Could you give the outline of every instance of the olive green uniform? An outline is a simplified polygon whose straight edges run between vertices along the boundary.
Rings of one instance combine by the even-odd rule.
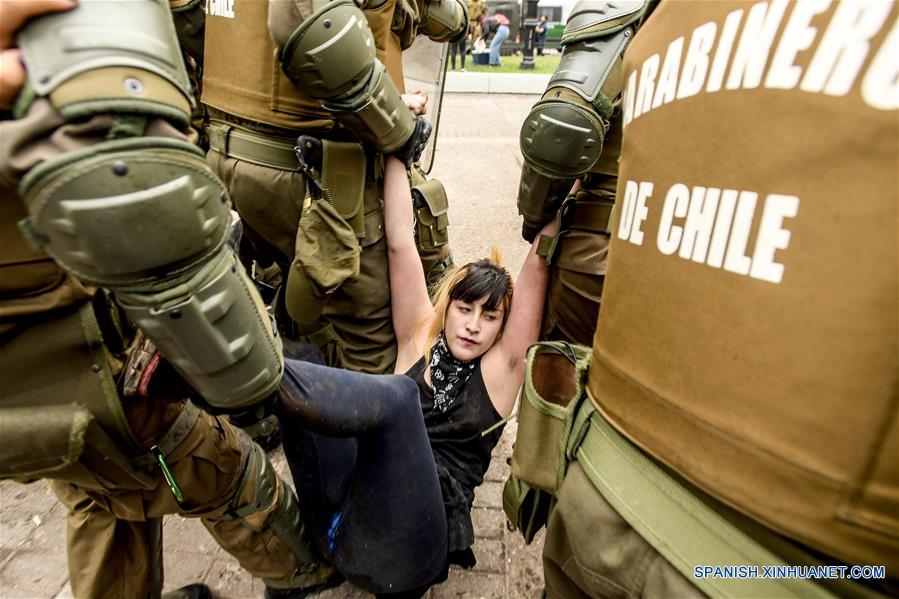
[[[696,565],[840,564],[885,566],[887,580],[872,584],[892,595],[899,572],[899,466],[896,457],[897,263],[897,98],[895,89],[897,24],[896,5],[852,3],[809,5],[768,2],[662,3],[643,25],[625,54],[622,157],[603,311],[594,340],[582,420],[565,453],[569,460],[548,525],[544,556],[546,588],[549,597],[858,594],[863,590],[847,581],[748,580],[703,578],[692,573]],[[676,530],[670,522],[693,522]]]
[[[565,199],[560,210],[560,230],[551,242],[545,242],[537,250],[549,260],[550,274],[543,319],[541,339],[558,340],[584,345],[591,343],[599,314],[607,266],[610,222],[613,212],[621,139],[620,108],[616,108],[611,118],[601,157],[590,173],[584,177],[581,189],[575,194]]]
[[[69,188],[62,202],[33,190],[42,168],[44,179],[63,173],[55,188],[64,189],[90,168],[79,165],[67,171],[65,166],[84,156],[102,160],[110,144],[142,148],[96,171],[126,182],[130,170],[161,159],[157,148],[180,148],[168,164],[185,164],[203,178],[209,173],[180,150],[191,138],[186,87],[175,94],[169,82],[178,78],[174,62],[172,78],[156,77],[152,71],[124,65],[127,89],[144,93],[159,104],[142,118],[120,117],[121,105],[140,112],[144,100],[114,99],[121,89],[118,74],[111,84],[91,68],[81,69],[75,58],[69,77],[50,94],[20,97],[21,118],[0,121],[3,142],[0,160],[0,363],[0,477],[27,482],[47,477],[68,511],[68,553],[72,590],[77,597],[158,597],[162,587],[161,517],[174,513],[201,518],[208,531],[250,572],[276,588],[313,583],[328,572],[308,575],[318,562],[305,543],[293,493],[276,475],[261,450],[223,418],[211,416],[184,398],[191,392],[184,384],[164,384],[150,376],[152,370],[125,368],[140,339],[110,294],[84,285],[66,271],[73,263],[67,254],[57,262],[35,245],[60,253],[60,239],[80,236],[83,221],[43,223],[39,211],[60,205],[72,212],[95,205],[116,187],[87,189],[83,198]],[[31,21],[31,35],[47,42],[22,44],[24,53],[58,49],[34,29],[48,23],[92,27],[105,18],[95,5]],[[149,17],[146,29],[164,33],[145,42],[158,45],[176,41],[163,2],[130,5]],[[142,237],[166,235],[164,227],[124,232],[136,243],[112,253],[139,259]],[[105,213],[113,219],[156,192],[165,198],[167,186],[155,187],[152,177],[131,201]],[[109,37],[106,48],[83,47],[102,55],[107,64],[123,64],[121,53],[107,52],[116,42]],[[103,259],[102,240],[86,238],[84,248]],[[29,61],[29,77],[48,65],[40,60]],[[18,186],[25,176],[33,183],[27,194]],[[173,480],[167,481],[162,463],[166,464]],[[189,281],[174,290],[176,294],[191,286]],[[153,215],[143,214],[143,222],[153,223]],[[227,195],[215,199],[227,208]],[[97,260],[84,261],[88,272]],[[154,280],[162,289],[164,274]],[[104,96],[107,104],[93,103]]]
[[[176,397],[122,397],[118,382],[129,349],[129,336],[111,324],[107,314],[115,312],[93,289],[82,286],[43,253],[31,250],[14,224],[28,214],[13,184],[33,164],[58,154],[60,148],[75,149],[101,140],[111,121],[104,116],[77,125],[64,125],[49,103],[37,101],[25,118],[0,124],[4,139],[2,205],[3,244],[0,259],[4,289],[0,310],[0,385],[4,389],[0,411],[3,415],[3,476],[26,480],[47,477],[68,510],[68,549],[70,578],[74,594],[79,597],[147,597],[159,592],[161,583],[161,518],[168,513],[200,518],[219,543],[251,573],[273,583],[290,583],[305,564],[271,529],[270,516],[278,507],[286,487],[279,481],[275,498],[254,516],[255,532],[232,513],[253,499],[254,481],[240,481],[251,452],[250,440],[224,418],[211,416]],[[102,438],[95,448],[74,456],[68,440],[83,409],[97,421],[99,430],[89,432]],[[180,506],[148,452],[168,437],[166,461],[187,499]],[[101,453],[109,444],[118,449],[128,465],[115,466]],[[174,137],[182,135],[161,121],[151,127],[159,134]],[[23,438],[41,445],[18,445]],[[56,128],[53,139],[44,137]]]
[[[203,99],[211,114],[209,163],[226,183],[259,258],[279,264],[287,284],[283,289],[288,310],[292,301],[291,268],[296,269],[296,246],[304,199],[312,184],[300,170],[292,148],[299,133],[330,141],[357,144],[355,163],[347,167],[355,171],[362,189],[362,205],[355,215],[360,224],[358,275],[341,282],[330,292],[319,321],[292,325],[282,305],[278,307],[278,323],[292,336],[305,338],[323,350],[330,364],[370,373],[383,373],[392,370],[396,352],[391,316],[383,217],[383,157],[370,148],[358,145],[354,135],[336,121],[334,115],[292,83],[283,73],[268,26],[268,3],[254,0],[236,0],[232,17],[208,15],[206,27]],[[362,10],[372,32],[377,55],[399,90],[403,89],[401,50],[414,40],[415,6],[390,0]],[[448,260],[448,249],[444,240],[433,263],[439,266]],[[301,23],[279,23],[289,31]],[[302,5],[311,14],[311,3]]]
[[[520,139],[524,162],[519,188],[518,208],[523,217],[522,236],[530,242],[547,222],[559,215],[559,229],[554,236],[540,239],[538,254],[544,257],[551,268],[541,338],[587,345],[591,342],[599,311],[604,281],[621,143],[621,56],[645,13],[645,3],[636,1],[614,4],[582,2],[574,6],[562,38],[563,56],[541,99],[534,105],[522,126]],[[578,193],[568,195],[573,183],[579,179],[581,183]]]

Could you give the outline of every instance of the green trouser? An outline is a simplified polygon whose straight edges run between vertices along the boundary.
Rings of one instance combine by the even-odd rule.
[[[843,578],[810,578],[765,576],[766,567],[803,566],[817,568],[834,563],[725,506],[653,460],[611,426],[587,401],[575,419],[565,454],[575,458],[569,462],[564,479],[556,492],[557,500],[548,522],[543,556],[547,596],[554,598],[607,597],[794,597],[849,597],[870,598],[894,595],[894,581],[884,581],[877,590]],[[754,567],[756,574],[698,575],[699,567]]]
[[[608,230],[615,193],[609,193],[601,189],[584,189],[574,198],[566,199],[560,211],[561,216],[560,229],[552,241],[541,242],[537,252],[548,260],[550,271],[541,337],[545,340],[563,341],[591,347],[597,324],[605,278],[610,237]]]
[[[76,597],[157,597],[162,583],[160,520],[166,513],[200,518],[218,543],[236,558],[250,573],[278,586],[292,584],[296,573],[308,565],[275,533],[271,523],[287,487],[277,478],[272,496],[236,520],[231,511],[257,501],[257,469],[246,468],[252,447],[248,437],[222,417],[214,417],[187,402],[157,397],[118,397],[114,389],[96,385],[94,381],[116,372],[99,366],[104,362],[116,363],[112,355],[100,349],[92,304],[83,304],[23,323],[0,343],[0,383],[5,392],[0,405],[0,420],[25,432],[6,430],[0,443],[3,466],[23,473],[19,478],[51,477],[53,490],[68,509],[68,551],[71,585]],[[85,433],[58,427],[54,414],[68,410],[89,411],[106,434],[95,444],[97,429],[88,428],[85,437],[87,443],[75,462],[61,469],[50,467],[42,473],[17,468],[15,455],[30,459],[33,465],[61,444],[63,455],[71,455],[72,438]],[[158,445],[185,499],[177,501],[148,449]],[[129,456],[130,468],[116,467],[116,452],[101,441],[111,441]],[[19,451],[18,443],[33,444],[28,452]]]
[[[106,492],[90,491],[60,480],[51,481],[51,487],[67,510],[67,551],[71,585],[74,596],[95,598],[148,597],[158,596],[162,581],[162,516],[172,514],[199,518],[218,544],[235,557],[249,573],[265,580],[289,583],[302,564],[281,539],[277,537],[267,521],[278,506],[278,500],[251,516],[255,530],[240,520],[228,516],[233,502],[249,499],[238,496],[238,480],[249,449],[249,440],[223,417],[215,417],[201,411],[195,425],[180,445],[167,456],[167,462],[188,503],[180,506],[162,477],[158,475],[155,488]],[[165,431],[141,431],[153,437]],[[280,481],[279,498],[285,484]],[[246,485],[243,495],[251,493]]]
[[[546,595],[551,598],[620,597],[667,598],[674,597],[705,597],[612,508],[587,477],[577,461],[571,463],[559,493],[558,499],[547,526],[543,556]]]
[[[323,346],[336,339],[342,366],[352,370],[371,373],[391,373],[396,356],[396,349],[390,309],[386,241],[383,235],[383,183],[369,176],[365,183],[363,208],[365,212],[366,236],[362,241],[360,273],[355,280],[346,281],[330,296],[322,315],[327,331],[311,329],[298,331],[316,345]],[[294,247],[301,210],[306,191],[306,180],[302,173],[263,166],[225,156],[215,151],[209,151],[206,161],[225,183],[245,226],[245,230],[256,250],[281,266],[283,273],[287,273],[294,256]],[[334,353],[324,348],[326,356]]]
[[[516,441],[511,462],[512,476],[504,488],[503,503],[507,516],[529,541],[545,521],[547,528],[543,555],[546,593],[550,598],[613,597],[762,597],[877,597],[875,592],[850,580],[766,576],[766,567],[793,566],[822,567],[822,559],[795,542],[722,504],[646,454],[607,421],[584,389],[592,350],[559,342],[544,342],[533,345],[528,351]],[[711,576],[702,572],[719,566],[744,567],[743,574]],[[892,580],[880,587],[880,592],[892,593]]]

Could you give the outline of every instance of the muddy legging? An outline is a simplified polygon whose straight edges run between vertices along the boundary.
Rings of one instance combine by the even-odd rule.
[[[400,593],[404,596],[417,596],[447,576],[447,523],[438,477],[420,406],[417,385],[408,377],[396,375],[367,375],[287,358],[280,396],[280,420],[284,448],[304,515],[325,554],[348,580],[368,591],[380,594]]]

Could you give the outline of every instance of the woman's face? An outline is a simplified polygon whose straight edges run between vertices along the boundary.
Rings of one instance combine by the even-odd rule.
[[[484,305],[486,296],[470,304],[459,300],[452,300],[447,311],[444,326],[444,332],[449,349],[456,359],[467,361],[479,357],[492,347],[499,336],[503,323],[503,309],[485,310]]]

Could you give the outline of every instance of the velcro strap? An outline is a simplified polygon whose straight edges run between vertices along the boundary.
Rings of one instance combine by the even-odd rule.
[[[358,143],[323,140],[323,153],[322,170],[319,186],[340,216],[344,218],[353,229],[359,239],[365,238],[365,219],[362,213],[364,195],[366,164],[365,150]]]
[[[539,257],[547,258],[549,257],[555,241],[556,236],[545,235],[540,235],[537,246],[536,253]]]
[[[199,416],[199,408],[189,401],[185,401],[184,405],[179,415],[171,426],[159,440],[156,446],[163,455],[168,455],[174,451],[184,440],[192,430]],[[149,452],[130,461],[134,464],[140,466],[151,466],[156,464],[156,458],[154,454]]]
[[[218,122],[213,122],[207,126],[207,132],[211,149],[227,157],[241,160],[258,165],[281,170],[294,171],[299,171],[299,165],[294,150],[295,140],[264,135],[250,130],[238,128],[232,125]]]
[[[382,207],[366,214],[364,218],[365,224],[365,235],[360,241],[361,247],[365,248],[379,241],[384,235],[384,212]]]
[[[585,230],[608,233],[614,207],[613,203],[576,201],[568,205],[562,217],[565,228]]]
[[[766,596],[787,597],[834,597],[825,588],[805,579],[775,579],[694,577],[694,568],[699,565],[734,565],[757,566],[760,574],[765,566],[787,565],[783,559],[733,523],[725,513],[713,508],[693,491],[674,478],[617,431],[599,412],[595,411],[590,418],[587,432],[577,451],[577,459],[590,481],[616,511],[684,576],[708,595],[714,597]]]

